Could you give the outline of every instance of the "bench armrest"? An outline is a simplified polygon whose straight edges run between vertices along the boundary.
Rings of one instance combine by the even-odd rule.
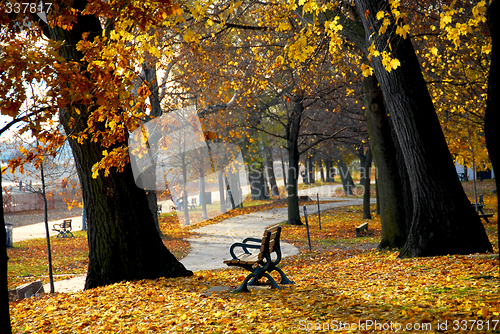
[[[250,252],[246,249],[249,248],[256,249],[260,249],[261,247],[261,245],[251,245],[243,243],[235,243],[231,245],[230,249],[230,253],[233,259],[237,259],[236,255],[234,253],[234,248],[239,247],[241,247],[245,253],[250,254]]]
[[[53,226],[53,230],[57,230],[61,229],[61,224],[54,224]]]
[[[250,237],[246,238],[241,242],[243,243],[247,243],[249,241],[259,243],[263,242],[262,241],[262,239],[257,238],[253,238]]]

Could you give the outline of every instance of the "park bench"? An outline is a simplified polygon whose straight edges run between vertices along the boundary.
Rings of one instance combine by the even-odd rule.
[[[55,237],[59,238],[64,237],[62,238],[70,237],[74,237],[74,236],[71,231],[72,229],[72,221],[73,220],[69,219],[67,220],[63,220],[63,222],[59,224],[54,224],[53,226],[53,230],[58,232],[57,236]]]
[[[484,201],[482,193],[479,197],[478,206],[477,204],[477,209],[479,217],[484,219],[488,224],[489,222],[488,218],[492,217],[494,215],[492,214],[485,214],[484,209]],[[471,203],[471,204],[476,210],[476,206],[475,203]]]
[[[234,292],[249,292],[247,285],[258,285],[258,281],[263,277],[267,278],[267,284],[271,284],[273,288],[282,289],[270,275],[271,271],[276,271],[280,274],[281,278],[280,284],[294,284],[294,282],[288,279],[282,270],[277,266],[281,259],[280,239],[281,227],[277,224],[276,226],[265,229],[262,239],[254,238],[247,238],[240,242],[232,244],[230,248],[230,253],[233,258],[222,261],[229,266],[236,266],[241,267],[251,272],[244,280],[242,284]],[[241,248],[244,252],[236,255],[234,251],[235,248]],[[260,251],[258,252],[250,253],[249,249],[255,249]]]
[[[356,237],[360,237],[361,235],[361,231],[368,231],[368,222],[366,222],[356,227],[355,231]]]

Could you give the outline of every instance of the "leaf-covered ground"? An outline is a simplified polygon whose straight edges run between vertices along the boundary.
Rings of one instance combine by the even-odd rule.
[[[380,223],[378,215],[373,220],[361,220],[361,207],[337,208],[321,215],[321,231],[317,216],[308,217],[313,251],[309,251],[306,228],[283,225],[283,238],[299,247],[301,251],[299,255],[282,261],[282,268],[295,283],[280,290],[258,289],[246,294],[230,293],[248,274],[241,269],[226,269],[196,272],[194,276],[186,278],[147,280],[121,283],[68,295],[64,294],[46,295],[10,304],[14,333],[189,333],[248,333],[252,332],[275,333],[292,333],[312,331],[316,329],[364,332],[406,330],[410,332],[500,332],[500,320],[498,256],[489,254],[462,256],[447,256],[413,259],[397,259],[398,251],[378,251],[374,248],[380,239]],[[497,253],[496,229],[497,214],[485,226]],[[488,190],[484,190],[486,207],[494,213],[496,205],[495,196]],[[360,238],[355,238],[354,227],[365,221],[369,221],[369,230]],[[213,287],[228,287],[228,291],[208,292]],[[185,236],[173,234],[173,239],[181,240]]]
[[[74,333],[161,333],[175,332],[186,333],[248,333],[252,332],[275,333],[294,333],[320,326],[324,328],[367,326],[376,322],[388,330],[392,321],[393,327],[406,326],[436,330],[438,324],[448,321],[450,332],[462,320],[477,320],[476,325],[498,327],[496,321],[500,318],[498,298],[498,277],[493,279],[497,272],[497,261],[487,256],[456,256],[403,260],[398,260],[395,252],[355,251],[344,249],[333,249],[328,252],[306,252],[283,264],[284,271],[297,283],[280,291],[263,289],[246,294],[234,294],[229,292],[207,293],[208,289],[215,286],[236,286],[245,276],[241,270],[219,270],[198,272],[190,278],[149,280],[122,283],[69,295],[59,294],[19,302],[11,307],[12,322],[16,333],[41,333],[45,332]]]
[[[18,286],[39,279],[44,283],[49,283],[48,270],[47,248],[45,239],[34,239],[16,243],[13,248],[8,248],[8,276],[9,288],[13,289]],[[216,223],[228,218],[248,213],[286,206],[286,202],[269,200],[255,201],[244,201],[244,207],[231,210],[221,215],[186,228],[181,227],[175,212],[164,214],[159,218],[160,228],[164,234],[163,241],[167,248],[179,259],[184,257],[190,252],[190,245],[186,239],[195,234],[194,229],[202,226]],[[55,281],[71,278],[76,275],[86,273],[88,262],[88,244],[85,232],[74,232],[75,238],[59,238],[51,237],[51,244],[53,264],[53,273]],[[301,205],[311,203],[307,201],[301,201]],[[201,210],[199,214],[201,218]]]

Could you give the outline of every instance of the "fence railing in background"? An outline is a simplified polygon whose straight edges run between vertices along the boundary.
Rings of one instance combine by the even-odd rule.
[[[25,211],[43,210],[44,207],[42,195],[37,193],[3,193],[4,213],[9,213]],[[74,201],[80,202],[82,201],[81,194],[81,190],[78,188],[72,188],[70,189],[58,189],[47,192],[47,204],[49,209],[63,207],[67,206],[68,201],[70,203]]]

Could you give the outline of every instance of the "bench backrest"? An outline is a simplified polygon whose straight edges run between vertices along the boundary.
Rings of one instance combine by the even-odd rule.
[[[72,220],[70,219],[68,220],[63,220],[63,222],[61,226],[61,227],[65,229],[70,228],[71,228],[71,226]]]
[[[281,257],[279,239],[280,238],[281,226],[277,225],[270,228],[266,229],[263,236],[259,255],[258,254],[258,259],[261,260],[265,258],[267,252],[270,256],[273,252],[277,253],[278,261]]]

